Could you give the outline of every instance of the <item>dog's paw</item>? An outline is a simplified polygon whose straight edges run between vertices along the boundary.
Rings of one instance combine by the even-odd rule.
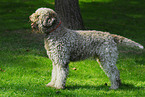
[[[121,80],[119,79],[120,80],[115,80],[117,81],[110,85],[112,86],[108,89],[114,89],[114,90],[119,88],[121,85]]]
[[[54,87],[57,89],[65,89],[65,86],[59,86],[55,85]]]
[[[119,86],[111,86],[109,89],[115,90],[119,88]]]
[[[51,82],[46,85],[48,87],[54,87],[55,83]]]

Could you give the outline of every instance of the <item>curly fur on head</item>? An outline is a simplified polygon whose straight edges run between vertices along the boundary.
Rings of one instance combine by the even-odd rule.
[[[53,29],[52,26],[54,24],[60,21],[58,21],[59,19],[57,17],[57,13],[51,9],[47,8],[40,8],[36,10],[35,13],[34,13],[29,17],[31,22],[33,23],[31,25],[32,29],[40,30],[37,32],[42,33],[47,33]]]

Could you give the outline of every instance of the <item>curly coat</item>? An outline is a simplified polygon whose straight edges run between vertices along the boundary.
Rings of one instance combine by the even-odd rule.
[[[40,33],[44,33],[46,34],[45,43],[45,48],[47,52],[47,54],[52,61],[53,63],[52,77],[51,82],[47,84],[47,86],[56,87],[54,88],[60,89],[64,89],[65,87],[66,80],[69,70],[69,66],[68,64],[72,61],[77,61],[86,59],[90,57],[94,57],[100,64],[102,68],[105,72],[109,78],[111,82],[111,86],[110,89],[115,89],[119,88],[120,84],[121,84],[119,71],[115,65],[117,60],[118,55],[117,44],[122,44],[127,46],[132,47],[143,49],[143,46],[131,40],[121,36],[108,33],[109,32],[104,32],[92,30],[84,31],[86,30],[71,30],[64,27],[59,18],[58,16],[57,18],[57,13],[51,9],[47,8],[41,8],[37,9],[35,13],[34,13],[30,16],[30,20],[33,21],[31,25],[33,29],[37,29]]]

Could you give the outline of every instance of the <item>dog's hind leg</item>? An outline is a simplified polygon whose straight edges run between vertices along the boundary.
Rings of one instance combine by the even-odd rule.
[[[108,46],[108,44],[105,48],[104,44],[100,51],[99,58],[100,63],[101,67],[105,72],[106,74],[109,78],[111,82],[111,86],[110,89],[115,89],[119,88],[120,84],[121,84],[119,71],[116,66],[115,64],[116,64],[118,54],[117,52],[117,48],[115,46],[111,45]]]
[[[101,64],[100,63],[101,67],[109,78],[111,82],[111,86],[110,89],[115,89],[119,88],[119,87],[121,84],[119,71],[116,66],[112,63],[106,62],[100,62]]]

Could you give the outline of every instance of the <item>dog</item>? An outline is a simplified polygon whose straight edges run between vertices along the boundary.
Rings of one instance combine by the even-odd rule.
[[[46,85],[46,86],[50,87],[54,87],[57,89],[64,89],[65,87],[67,76],[69,72],[69,66],[68,64],[72,61],[77,61],[86,59],[92,57],[96,59],[100,64],[102,68],[111,81],[111,85],[110,89],[118,89],[121,84],[120,76],[119,71],[115,65],[118,57],[118,54],[117,45],[120,44],[130,47],[141,49],[145,48],[144,47],[138,43],[135,42],[122,36],[117,35],[106,32],[99,31],[93,30],[71,30],[64,27],[60,20],[55,11],[49,8],[39,8],[29,17],[31,22],[32,22],[31,27],[34,29],[38,30],[39,33],[45,33],[46,35],[45,40],[44,38],[45,44],[45,48],[47,52],[47,54],[51,60],[53,65],[52,76],[51,82]]]

